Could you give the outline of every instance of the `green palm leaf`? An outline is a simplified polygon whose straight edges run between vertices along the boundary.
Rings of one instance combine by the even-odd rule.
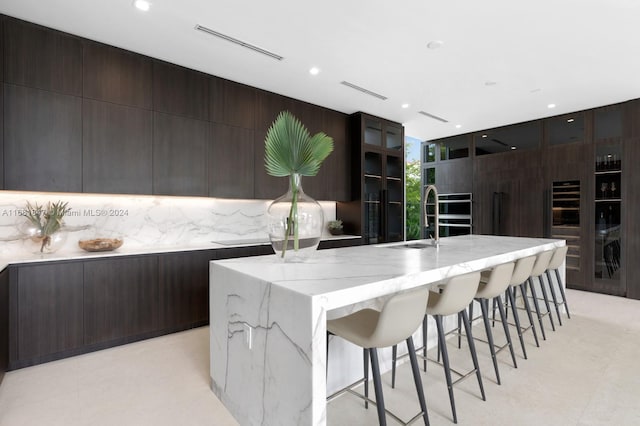
[[[322,132],[312,136],[301,122],[288,111],[283,111],[278,116],[267,133],[265,140],[265,168],[269,175],[281,177],[297,174],[304,176],[315,176],[321,164],[333,150],[333,139]]]

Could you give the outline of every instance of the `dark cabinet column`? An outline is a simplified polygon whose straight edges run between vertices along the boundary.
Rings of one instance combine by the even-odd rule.
[[[77,348],[83,345],[83,276],[81,263],[72,262],[18,267],[17,308],[17,358],[23,363],[60,352]]]
[[[211,250],[185,253],[175,253],[159,256],[160,310],[160,327],[164,329],[181,329],[209,324],[209,261],[214,258],[215,252]]]
[[[158,330],[158,256],[140,256],[134,257],[105,259],[84,262],[84,332],[85,344],[89,345],[141,335]]]
[[[71,192],[82,192],[82,111],[80,98],[26,87],[4,84],[5,105],[4,142],[5,188],[13,190],[29,190]]]
[[[254,136],[254,198],[259,199],[274,199],[282,195],[287,191],[288,185],[288,179],[284,177],[276,177],[268,175],[265,169],[264,161],[265,149],[264,141],[266,136],[266,130],[256,130]],[[303,178],[302,184],[304,189],[307,180]]]
[[[8,370],[9,360],[9,295],[9,271],[7,267],[4,270],[0,272],[0,385],[1,385],[4,375]]]
[[[209,144],[209,160],[208,164],[209,176],[209,195],[214,197],[237,198],[254,198],[254,131],[242,128],[229,126],[222,124],[211,123],[211,140]]]
[[[159,61],[153,61],[153,107],[154,111],[162,112],[204,120],[209,118],[208,106],[209,102],[209,81],[208,76],[202,73],[175,65]]]
[[[152,109],[152,61],[147,57],[113,47],[88,41],[84,42],[83,60],[83,97],[147,109]]]
[[[623,172],[622,178],[624,219],[621,234],[626,242],[625,247],[627,248],[622,253],[622,263],[626,277],[627,297],[635,299],[640,299],[640,282],[638,278],[640,274],[640,239],[640,175],[636,169],[640,163],[640,137],[635,137],[632,139],[626,140],[624,145]]]
[[[210,80],[210,100],[209,119],[214,122],[247,129],[254,129],[255,123],[256,89],[252,87],[215,77]]]
[[[4,82],[28,86],[78,96],[82,96],[82,45],[80,39],[40,26],[11,18],[5,18]]]
[[[154,113],[153,154],[153,194],[165,195],[207,196],[207,145],[209,130],[209,122],[159,113]]]
[[[83,191],[101,193],[152,194],[152,112],[145,110],[85,99],[83,118]]]

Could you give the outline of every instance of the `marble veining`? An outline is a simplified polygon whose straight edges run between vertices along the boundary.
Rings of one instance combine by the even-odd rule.
[[[440,248],[410,249],[399,248],[397,244],[353,247],[321,251],[304,264],[283,264],[275,255],[212,262],[210,270],[211,354],[211,375],[213,391],[242,425],[324,425],[326,421],[326,319],[343,315],[363,306],[381,304],[390,294],[424,285],[434,285],[452,276],[485,269],[506,262],[564,245],[564,240],[469,235],[441,239]],[[251,349],[247,341],[247,325],[251,327]],[[354,367],[356,376],[361,367]]]
[[[77,244],[78,240],[101,237],[112,238],[124,238],[124,250],[179,246],[204,246],[213,242],[220,243],[231,240],[235,245],[246,241],[252,243],[269,241],[266,229],[266,211],[272,200],[239,200],[199,197],[173,197],[126,195],[74,194],[0,191],[0,257],[19,257],[37,252],[39,246],[25,237],[21,231],[25,222],[23,211],[27,201],[41,205],[59,200],[68,202],[71,211],[64,219],[67,240],[59,252],[72,255],[82,252]],[[335,202],[321,202],[326,221],[335,219]]]

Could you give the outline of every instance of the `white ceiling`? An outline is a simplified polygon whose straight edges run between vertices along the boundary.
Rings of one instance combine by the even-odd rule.
[[[144,13],[132,7],[132,0],[0,0],[0,12],[5,14],[92,39],[346,113],[362,111],[406,124],[406,135],[427,140],[619,102],[640,97],[640,0],[542,0],[525,2],[510,0],[402,0],[328,0],[313,2],[297,0],[152,0],[151,11]],[[284,56],[281,62],[194,30],[196,23]],[[339,84],[344,80],[386,96],[387,100],[376,99]],[[450,121],[444,124],[419,114],[422,110]],[[445,45],[433,51],[427,48],[428,42],[441,39]],[[307,72],[314,65],[322,70],[315,78]],[[556,109],[547,109],[549,103],[556,103]],[[409,108],[401,109],[403,103],[411,104]]]

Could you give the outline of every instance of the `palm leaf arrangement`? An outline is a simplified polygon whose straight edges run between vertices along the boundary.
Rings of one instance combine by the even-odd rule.
[[[298,176],[316,176],[321,164],[333,150],[333,139],[324,133],[320,132],[312,136],[307,129],[294,115],[287,111],[283,111],[278,116],[268,131],[265,140],[265,167],[268,174],[272,176],[281,177],[289,176],[291,189],[293,197],[291,204],[284,237],[284,246],[281,256],[284,257],[289,238],[293,235],[294,243],[294,250],[298,250],[299,246],[297,212],[297,205],[300,181]]]
[[[48,202],[46,208],[37,204],[32,205],[28,201],[25,210],[25,216],[34,228],[34,233],[33,237],[38,238],[41,242],[40,252],[43,252],[45,248],[51,243],[51,235],[60,230],[63,224],[63,217],[70,212],[71,208],[67,207],[67,202],[58,201],[54,203]]]

